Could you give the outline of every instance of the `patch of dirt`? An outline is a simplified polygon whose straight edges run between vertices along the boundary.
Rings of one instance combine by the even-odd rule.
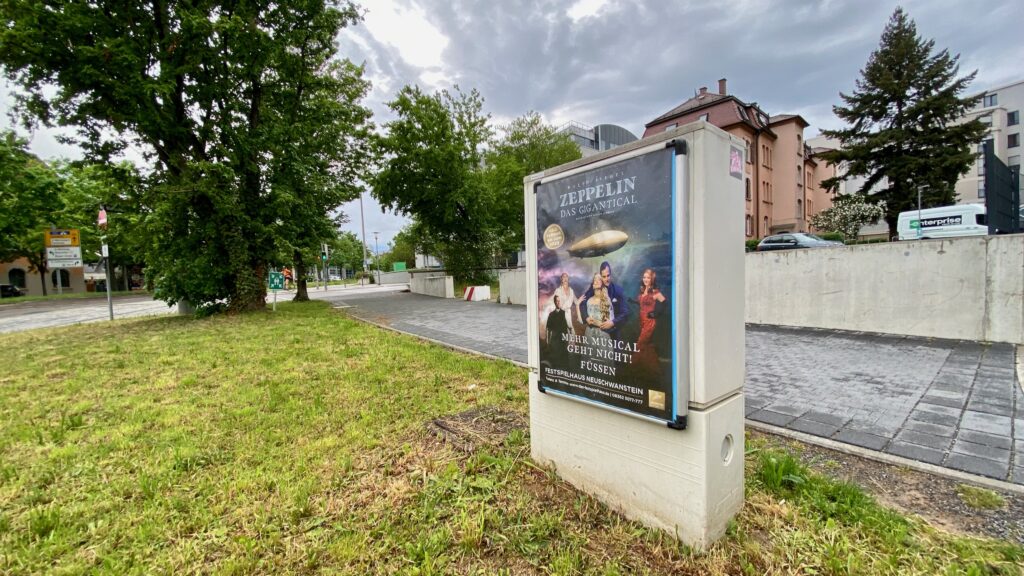
[[[435,437],[464,453],[470,454],[485,446],[497,446],[503,443],[510,432],[517,430],[525,432],[528,427],[527,419],[522,414],[493,407],[479,407],[457,414],[432,420],[427,425],[428,431]]]
[[[993,510],[979,510],[966,505],[958,494],[958,488],[963,482],[859,457],[765,433],[747,429],[751,438],[762,438],[772,445],[788,450],[815,471],[829,477],[856,484],[874,496],[881,503],[905,514],[919,516],[935,527],[957,533],[998,538],[1024,544],[1024,495],[995,490],[1005,501],[1004,507]]]

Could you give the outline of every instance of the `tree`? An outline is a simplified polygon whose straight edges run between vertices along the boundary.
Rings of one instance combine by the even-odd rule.
[[[61,183],[60,178],[47,164],[27,151],[27,142],[11,131],[0,134],[0,261],[9,261],[21,258],[28,259],[31,270],[39,273],[44,296],[47,291],[45,278],[47,271],[44,242],[44,233],[47,228],[61,224],[54,216],[64,208],[60,197]]]
[[[523,181],[526,176],[578,159],[582,156],[581,151],[568,134],[546,124],[538,113],[532,111],[501,127],[502,136],[486,154],[485,187],[495,200],[495,217],[502,225],[497,234],[499,238],[499,249],[503,252],[516,252],[524,246],[523,209]]]
[[[416,218],[447,269],[460,279],[472,281],[482,280],[491,264],[490,257],[495,241],[493,233],[497,216],[493,209],[493,199],[484,188],[480,169],[483,159],[483,147],[489,140],[492,133],[482,109],[483,99],[475,89],[468,93],[443,91],[435,94],[426,94],[417,87],[405,86],[388,106],[398,118],[385,124],[386,134],[379,138],[378,145],[384,158],[381,169],[372,179],[372,194],[384,207]]]
[[[946,49],[934,53],[934,41],[919,37],[915,23],[898,7],[884,29],[878,49],[872,53],[852,94],[840,94],[846,106],[835,106],[833,112],[849,126],[838,130],[822,130],[823,135],[839,139],[840,149],[823,153],[822,157],[833,164],[845,166],[845,174],[823,181],[824,186],[836,191],[841,181],[856,176],[865,176],[865,184],[858,193],[870,193],[869,201],[885,201],[890,234],[895,236],[898,213],[917,206],[917,194],[921,189],[923,207],[948,204],[955,202],[954,182],[970,168],[974,158],[972,147],[982,138],[985,128],[979,121],[962,122],[963,115],[976,104],[978,98],[959,98],[975,76],[975,72],[959,78],[959,55],[951,56]]]
[[[415,256],[418,248],[416,239],[411,225],[405,225],[393,238],[390,244],[388,252],[382,256],[382,265],[385,270],[391,270],[394,263],[400,262],[405,263],[407,269],[415,268]]]
[[[867,202],[865,196],[861,194],[847,194],[835,197],[832,206],[812,216],[810,223],[816,230],[841,232],[847,241],[856,240],[862,226],[876,222],[885,215],[886,207],[885,200],[874,203]]]
[[[311,136],[290,119],[309,115],[319,121],[364,92],[364,84],[345,85],[362,71],[351,67],[344,73],[326,63],[335,53],[334,40],[343,28],[359,20],[358,8],[346,1],[335,7],[324,0],[293,0],[282,2],[180,2],[124,3],[101,0],[87,3],[59,0],[43,4],[29,0],[0,0],[0,63],[18,88],[19,109],[26,120],[77,128],[76,140],[92,158],[107,159],[130,143],[142,148],[154,165],[144,202],[151,210],[145,219],[147,233],[146,264],[157,297],[172,303],[184,299],[202,307],[226,300],[233,311],[265,306],[267,264],[280,253],[280,242],[308,243],[281,225],[280,207],[330,204],[324,197],[310,198],[308,191],[333,186],[350,171],[315,172],[322,163],[335,165],[329,146],[338,146],[338,128]],[[317,160],[295,169],[290,165],[299,155]],[[362,114],[343,106],[357,116],[342,119],[358,125]],[[292,201],[278,200],[281,194],[294,194]]]

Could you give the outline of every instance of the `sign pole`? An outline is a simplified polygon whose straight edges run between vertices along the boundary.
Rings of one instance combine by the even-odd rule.
[[[112,322],[114,318],[112,304],[112,288],[111,286],[112,280],[110,268],[109,247],[107,244],[102,244],[102,255],[105,261],[105,268],[107,301],[108,305],[109,318]]]

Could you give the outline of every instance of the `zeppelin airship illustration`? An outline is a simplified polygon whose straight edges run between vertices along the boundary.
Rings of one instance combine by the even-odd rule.
[[[615,251],[619,249],[627,243],[629,236],[624,232],[616,230],[605,230],[591,235],[573,244],[568,250],[569,254],[575,257],[590,257],[601,256]]]

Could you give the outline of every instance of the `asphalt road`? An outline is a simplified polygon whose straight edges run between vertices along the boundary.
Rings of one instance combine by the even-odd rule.
[[[106,298],[82,298],[43,300],[0,305],[0,333],[15,332],[34,329],[55,327],[109,320],[109,313]],[[177,306],[169,307],[164,302],[154,300],[148,295],[134,296],[118,296],[113,299],[114,318],[119,319],[177,313]],[[345,287],[333,286],[326,290],[310,288],[309,295],[312,299],[335,300],[343,295],[376,294],[406,289],[407,285],[389,285],[383,286],[369,285],[364,287],[354,286]],[[294,298],[294,291],[280,291],[278,295],[278,302],[285,302]],[[268,305],[273,298],[268,295]]]

